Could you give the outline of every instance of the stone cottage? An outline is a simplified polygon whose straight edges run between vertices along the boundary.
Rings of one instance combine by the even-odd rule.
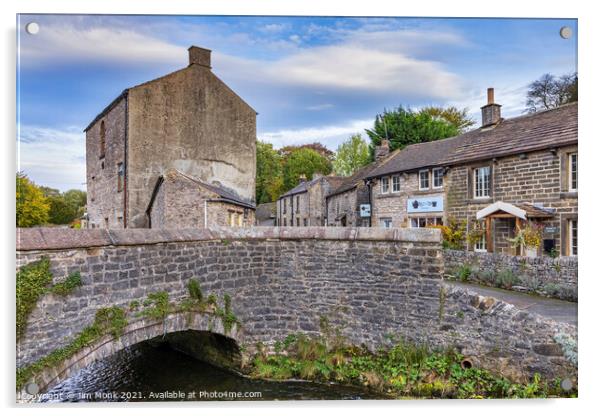
[[[166,173],[158,178],[146,211],[149,222],[149,228],[206,228],[211,225],[218,226],[245,227],[253,226],[255,222],[255,206],[239,197],[236,193],[223,187],[219,184],[210,184],[174,169],[169,169]]]
[[[463,140],[462,136],[407,146],[367,175],[371,195],[372,207],[371,213],[373,226],[378,226],[386,228],[395,227],[411,227],[415,228],[436,225],[442,225],[445,221],[445,169],[441,163],[444,157],[458,146]]]
[[[341,184],[326,196],[327,225],[336,226],[367,227],[372,226],[370,209],[371,205],[371,198],[369,185],[367,179],[372,172],[376,170],[388,161],[395,157],[398,151],[390,152],[388,140],[383,140],[380,146],[376,147],[375,152],[375,161],[361,168],[350,176],[343,178]]]
[[[577,167],[577,103],[568,104],[561,107],[509,119],[501,118],[501,105],[494,103],[494,89],[488,89],[488,102],[482,109],[482,127],[453,138],[408,146],[389,162],[369,174],[372,199],[372,225],[403,227],[421,227],[448,223],[451,218],[466,222],[467,232],[477,231],[480,237],[476,244],[467,248],[471,250],[519,254],[509,240],[516,236],[517,231],[531,225],[541,228],[543,237],[538,253],[577,255]]]
[[[312,180],[308,181],[303,178],[297,186],[285,193],[277,199],[276,210],[277,208],[276,221],[278,226],[322,226],[326,225],[326,195],[333,189],[339,186],[343,177],[333,176],[326,176],[316,173]]]
[[[472,250],[518,254],[518,250],[510,244],[509,239],[515,236],[517,230],[531,224],[540,227],[543,235],[538,254],[546,253],[567,256],[576,256],[578,252],[577,224],[578,220],[578,103],[570,103],[557,108],[509,119],[501,118],[500,106],[494,102],[493,90],[488,91],[488,103],[482,109],[482,127],[465,134],[465,140],[441,162],[447,171],[447,215],[466,220],[470,229],[479,226],[486,231],[478,243],[468,249]]]
[[[171,168],[204,184],[236,196],[235,200],[242,201],[250,207],[254,205],[255,169],[256,112],[211,71],[211,51],[193,46],[188,49],[190,62],[187,67],[153,80],[127,89],[97,115],[86,128],[87,204],[90,228],[145,228],[153,224],[148,210],[156,190],[171,198],[169,190],[157,185],[160,180],[164,181]],[[188,205],[190,220],[203,216],[203,200],[181,201]],[[166,215],[163,222],[157,220],[153,226],[178,227],[186,221],[170,224]],[[184,198],[199,198],[200,193],[190,192]],[[210,227],[212,217],[208,215]]]

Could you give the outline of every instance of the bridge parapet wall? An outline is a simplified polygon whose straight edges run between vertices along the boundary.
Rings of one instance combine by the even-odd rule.
[[[269,345],[291,333],[299,332],[318,334],[320,317],[326,317],[331,324],[339,327],[350,342],[374,348],[387,344],[392,335],[437,347],[454,346],[489,367],[517,377],[537,371],[545,375],[573,374],[576,370],[565,358],[553,336],[560,332],[576,336],[575,328],[533,317],[506,304],[487,302],[477,296],[448,290],[442,280],[443,265],[440,231],[432,229],[396,229],[315,227],[293,228],[258,227],[241,229],[221,228],[206,230],[92,230],[20,229],[17,243],[17,267],[48,255],[56,282],[73,272],[80,272],[84,284],[65,298],[50,294],[44,296],[30,316],[28,326],[18,346],[17,358],[19,367],[33,362],[64,345],[92,321],[97,310],[109,306],[127,307],[133,301],[142,302],[150,292],[166,291],[174,302],[188,297],[187,284],[192,278],[198,281],[204,294],[231,295],[233,312],[242,324],[235,338],[238,343],[250,349],[259,341]]]

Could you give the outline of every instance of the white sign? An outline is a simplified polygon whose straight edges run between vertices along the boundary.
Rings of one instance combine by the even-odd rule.
[[[371,205],[369,204],[360,204],[360,217],[370,217],[371,215]]]
[[[407,201],[407,212],[410,213],[437,212],[443,212],[443,196],[434,196],[436,197],[431,197],[415,198],[409,197]]]

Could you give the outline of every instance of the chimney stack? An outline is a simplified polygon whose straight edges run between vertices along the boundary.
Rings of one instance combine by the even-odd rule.
[[[375,148],[375,160],[378,161],[382,160],[384,158],[389,154],[390,150],[389,144],[389,140],[385,139],[383,139],[380,145]]]
[[[211,50],[194,46],[188,47],[189,57],[189,66],[195,64],[209,68],[211,68]]]
[[[482,127],[485,127],[497,124],[501,121],[501,105],[494,103],[494,88],[487,88],[487,104],[481,108],[482,114]]]

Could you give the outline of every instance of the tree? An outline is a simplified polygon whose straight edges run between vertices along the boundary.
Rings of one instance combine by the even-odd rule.
[[[362,138],[360,134],[354,134],[345,142],[338,146],[333,163],[334,170],[338,175],[345,176],[350,176],[360,168],[369,163],[371,159],[369,146]]]
[[[22,173],[16,173],[16,223],[17,227],[30,227],[43,224],[47,222],[49,217],[50,204],[40,188],[30,181],[28,177]]]
[[[53,224],[69,224],[78,218],[82,216],[85,210],[86,202],[86,192],[74,189],[62,193],[57,189],[46,187],[40,187],[43,193],[50,203],[49,218],[49,222]]]
[[[475,124],[475,120],[474,120],[468,116],[468,108],[461,109],[451,106],[446,108],[433,106],[428,106],[421,109],[419,113],[429,114],[433,119],[438,119],[446,121],[453,125],[461,132],[465,132],[472,126]]]
[[[331,173],[332,167],[330,161],[313,149],[305,148],[300,148],[291,152],[285,159],[283,167],[283,171],[284,193],[297,185],[301,176],[303,176],[309,180],[312,179],[315,173],[320,173],[326,175]]]
[[[283,157],[287,157],[291,153],[296,150],[301,149],[309,149],[314,150],[320,154],[320,155],[329,160],[332,160],[334,156],[334,153],[322,144],[318,142],[306,144],[300,145],[293,145],[285,146],[278,150],[278,151]]]
[[[453,124],[439,116],[435,117],[426,112],[416,111],[400,106],[396,109],[391,111],[386,110],[381,114],[377,115],[375,121],[373,129],[367,129],[366,132],[371,140],[371,151],[380,144],[383,139],[389,139],[391,150],[401,149],[410,144],[432,141],[455,136],[461,132],[459,127]]]
[[[279,153],[274,149],[272,144],[260,141],[257,141],[256,152],[256,200],[257,204],[275,201],[282,192],[283,188],[282,169],[282,158]]]
[[[552,109],[564,104],[578,100],[578,80],[577,73],[563,75],[558,77],[546,73],[537,80],[531,83],[527,92],[526,111],[531,113],[541,110]]]

